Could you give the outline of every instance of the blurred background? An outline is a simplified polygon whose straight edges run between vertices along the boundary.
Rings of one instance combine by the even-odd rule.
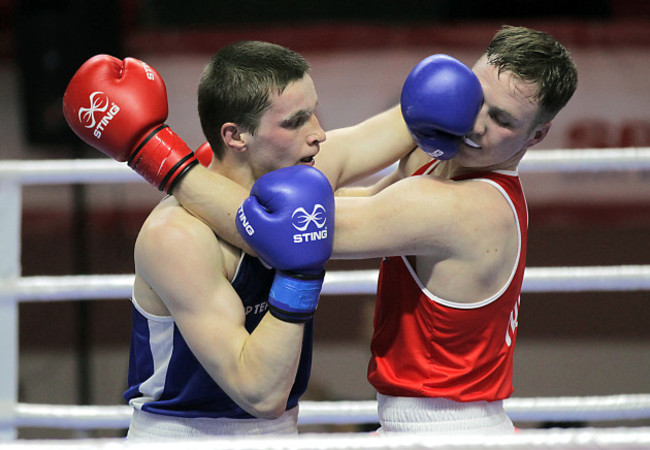
[[[522,25],[550,32],[570,49],[578,66],[580,79],[577,94],[555,120],[551,133],[537,149],[650,147],[650,3],[646,0],[529,0],[345,1],[241,0],[237,2],[189,0],[94,1],[76,0],[0,0],[0,158],[4,160],[39,160],[105,157],[78,140],[66,126],[60,109],[63,92],[74,71],[90,56],[100,53],[140,58],[157,69],[166,82],[170,107],[168,124],[194,149],[204,142],[196,111],[196,89],[200,73],[211,55],[224,44],[243,39],[267,40],[292,48],[309,59],[320,100],[318,115],[325,130],[355,123],[396,103],[404,77],[419,60],[433,53],[449,54],[472,66],[501,24]],[[574,294],[522,294],[514,379],[515,397],[616,394],[650,392],[650,305],[648,292],[578,293]],[[648,264],[650,260],[650,172],[630,172],[522,175],[530,210],[528,263],[529,267]],[[19,402],[56,404],[121,404],[126,381],[131,313],[129,299],[117,300],[20,304]],[[22,275],[127,274],[133,273],[132,251],[138,228],[162,195],[144,183],[117,185],[26,186],[23,191]],[[374,296],[323,297],[317,317],[313,375],[307,400],[373,400],[374,392],[365,379]],[[331,262],[328,270],[377,269],[379,261]],[[23,429],[20,438],[75,436],[69,431]]]

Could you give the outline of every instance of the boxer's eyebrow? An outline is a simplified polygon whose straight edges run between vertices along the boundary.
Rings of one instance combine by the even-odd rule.
[[[306,110],[299,110],[290,115],[290,116],[282,121],[280,125],[285,128],[297,128],[304,124],[312,115],[314,111]]]

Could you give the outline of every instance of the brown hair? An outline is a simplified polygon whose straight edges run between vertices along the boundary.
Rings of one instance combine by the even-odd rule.
[[[224,152],[224,144],[221,138],[221,128],[224,123],[231,122],[235,123],[255,135],[262,114],[270,105],[269,95],[274,91],[279,94],[292,82],[302,79],[311,70],[308,62],[300,55],[282,46],[266,42],[254,41],[241,41],[226,46],[213,56],[203,71],[198,88],[198,112],[203,131],[212,148],[216,158],[220,160]]]
[[[576,90],[578,80],[577,69],[567,49],[549,34],[523,27],[503,26],[495,35],[488,47],[486,52],[488,63],[497,66],[499,71],[510,71],[524,81],[535,83],[538,87],[538,92],[535,98],[540,104],[540,112],[536,120],[537,124],[550,121],[568,102]]]

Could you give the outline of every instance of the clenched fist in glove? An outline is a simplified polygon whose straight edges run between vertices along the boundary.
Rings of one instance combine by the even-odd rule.
[[[142,61],[132,58],[121,60],[109,55],[98,55],[91,58],[80,67],[69,83],[63,98],[63,111],[66,121],[75,133],[85,142],[120,162],[126,161],[131,168],[161,191],[171,193],[175,185],[189,169],[199,162],[194,154],[182,140],[164,123],[168,115],[166,87],[160,75],[151,67]]]
[[[406,79],[402,89],[400,102],[403,116],[410,132],[421,149],[433,157],[442,160],[452,159],[457,153],[459,144],[464,135],[471,131],[483,102],[483,92],[480,82],[472,70],[461,62],[447,55],[438,54],[427,57],[415,66]]]
[[[292,322],[304,322],[310,320],[317,307],[325,272],[324,268],[331,255],[333,246],[335,207],[333,190],[327,178],[319,170],[309,166],[296,165],[269,172],[258,179],[251,190],[251,196],[244,201],[239,209],[236,222],[239,233],[257,253],[262,261],[275,268],[276,273],[269,297],[270,312],[279,319]]]

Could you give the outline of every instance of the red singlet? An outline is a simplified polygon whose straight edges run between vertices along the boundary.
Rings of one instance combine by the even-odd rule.
[[[507,284],[495,295],[473,304],[456,303],[436,297],[423,286],[404,256],[385,258],[381,265],[371,347],[372,356],[368,367],[368,380],[380,394],[407,397],[442,397],[460,402],[501,400],[511,396],[513,355],[516,338],[521,287],[525,268],[528,216],[524,195],[517,172],[497,171],[474,174],[456,180],[472,179],[490,183],[498,189],[510,204],[517,221],[519,237],[518,259]],[[430,162],[413,175],[422,175],[432,166]]]

